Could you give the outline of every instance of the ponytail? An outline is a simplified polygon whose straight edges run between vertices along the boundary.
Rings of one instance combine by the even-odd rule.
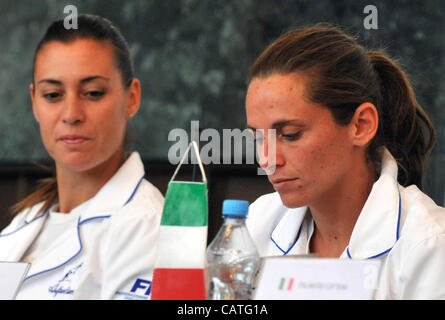
[[[417,101],[414,92],[406,75],[394,61],[377,51],[368,51],[366,54],[370,60],[374,69],[377,74],[380,89],[379,106],[380,120],[379,130],[375,139],[369,148],[369,154],[376,154],[376,148],[380,145],[385,145],[397,161],[399,170],[398,177],[399,183],[404,186],[416,184],[421,190],[426,157],[429,154],[435,143],[435,131],[432,122]]]
[[[41,202],[44,201],[43,205],[39,212],[42,212],[48,208],[57,200],[58,196],[57,185],[57,181],[55,177],[48,178],[40,180],[40,185],[37,191],[34,192],[27,196],[27,197],[11,207],[12,214],[14,215]]]

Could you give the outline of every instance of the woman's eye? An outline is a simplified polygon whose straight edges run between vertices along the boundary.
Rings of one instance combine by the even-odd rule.
[[[104,91],[94,90],[92,91],[88,91],[86,94],[86,96],[92,99],[99,99],[104,96],[105,92]]]
[[[61,97],[61,94],[57,92],[51,92],[43,94],[43,97],[48,101],[52,102],[56,100],[60,97]]]
[[[298,139],[301,135],[301,131],[298,131],[300,132],[285,134],[280,134],[280,137],[287,141],[294,141]]]

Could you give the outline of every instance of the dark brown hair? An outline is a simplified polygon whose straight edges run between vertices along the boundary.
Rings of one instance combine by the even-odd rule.
[[[337,27],[325,24],[317,25],[288,32],[277,39],[261,54],[253,64],[250,71],[248,81],[258,77],[266,77],[274,73],[292,73],[299,72],[310,75],[310,83],[307,94],[311,101],[324,106],[331,111],[336,122],[343,126],[350,122],[357,107],[364,102],[371,102],[376,106],[379,116],[379,125],[377,133],[367,149],[367,159],[373,163],[375,169],[380,168],[380,154],[381,146],[386,146],[396,160],[399,168],[398,177],[399,183],[404,186],[416,184],[421,190],[426,157],[435,144],[435,132],[432,122],[417,101],[409,80],[398,64],[380,51],[368,50],[357,43],[355,39]]]
[[[90,39],[107,42],[112,46],[115,57],[116,65],[121,74],[123,85],[128,88],[134,78],[134,72],[128,44],[121,32],[108,20],[99,16],[87,14],[78,15],[78,29],[69,29],[65,28],[63,19],[55,21],[49,26],[36,48],[34,56],[34,69],[37,56],[41,49],[48,43],[54,41],[69,43],[79,39]],[[46,210],[50,206],[58,199],[57,180],[54,176],[40,181],[40,187],[21,201],[14,205],[11,209],[12,213],[16,214],[25,209],[30,208],[43,201],[44,203],[40,211]],[[33,80],[34,78],[34,70],[33,72]]]

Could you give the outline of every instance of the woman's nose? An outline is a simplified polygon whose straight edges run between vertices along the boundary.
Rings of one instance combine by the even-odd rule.
[[[277,143],[275,130],[271,129],[267,131],[267,137],[265,136],[261,144],[257,144],[257,148],[258,162],[261,168],[265,170],[267,175],[274,173],[277,166],[281,166],[284,165],[284,159],[281,154],[279,147]]]
[[[70,96],[69,94],[66,99],[62,117],[62,121],[66,124],[70,125],[74,125],[83,122],[85,117],[84,112],[82,106],[82,102],[74,95]]]

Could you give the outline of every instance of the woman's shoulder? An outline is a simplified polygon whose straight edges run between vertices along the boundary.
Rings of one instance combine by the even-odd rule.
[[[41,202],[31,207],[25,209],[18,213],[13,217],[11,221],[1,232],[1,234],[6,234],[10,232],[14,231],[21,227],[26,225],[44,216],[46,212],[42,208],[45,202]]]
[[[419,242],[436,237],[445,237],[445,208],[436,204],[431,198],[421,191],[414,184],[401,190],[401,195],[402,201],[401,205],[403,213],[401,236],[405,236],[413,241],[417,241]]]
[[[101,226],[95,232],[96,237],[102,237],[104,241],[103,244],[108,248],[110,243],[117,242],[132,242],[141,237],[154,237],[159,231],[164,199],[159,190],[146,180],[144,179],[141,183],[137,191],[129,202],[118,208],[113,209],[108,215],[104,216],[107,219],[98,219],[96,226]]]
[[[151,225],[160,223],[164,202],[164,198],[161,192],[151,183],[147,180],[143,179],[137,191],[129,202],[114,212],[111,216],[110,223],[116,226],[127,224],[138,224],[147,222]]]
[[[157,213],[162,212],[163,207],[164,203],[164,197],[158,188],[146,179],[143,179],[140,186],[138,192],[134,196],[134,198],[126,205],[131,208],[140,207],[144,207],[148,211]]]

